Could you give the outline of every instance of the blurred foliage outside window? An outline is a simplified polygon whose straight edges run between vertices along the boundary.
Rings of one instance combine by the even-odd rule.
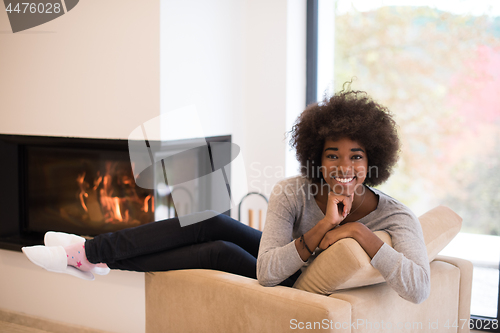
[[[384,6],[364,11],[357,9],[356,4],[364,1],[336,1],[334,79],[336,92],[341,90],[343,83],[355,77],[351,88],[363,90],[394,113],[402,141],[400,159],[393,176],[380,189],[405,203],[419,215],[439,204],[447,205],[463,217],[463,232],[500,235],[500,132],[500,16],[454,13],[427,6]],[[462,1],[454,1],[458,6]]]
[[[344,83],[353,80],[351,89],[365,91],[376,101],[388,107],[395,116],[402,144],[399,161],[390,179],[378,188],[409,206],[418,216],[438,205],[447,205],[463,218],[462,231],[442,253],[468,259],[474,263],[474,274],[471,311],[476,315],[498,318],[497,308],[499,275],[500,235],[500,1],[474,0],[433,1],[427,0],[370,0],[335,0],[335,8],[333,86],[321,87],[327,93],[342,90]]]

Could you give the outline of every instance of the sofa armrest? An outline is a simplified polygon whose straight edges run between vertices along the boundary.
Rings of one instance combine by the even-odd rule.
[[[350,332],[351,306],[348,302],[283,286],[263,287],[256,280],[228,273],[212,270],[195,269],[150,273],[145,275],[146,293],[146,333],[167,332],[285,332],[309,323],[318,325],[314,331],[328,332],[332,331]],[[344,323],[344,330],[334,330],[336,322],[338,329]]]
[[[448,263],[455,266],[460,269],[459,301],[458,312],[458,316],[459,320],[466,320],[468,325],[462,325],[465,327],[459,327],[457,332],[462,333],[466,333],[470,332],[468,321],[470,317],[471,294],[472,284],[473,266],[471,262],[467,260],[448,256],[439,255],[435,257],[435,261],[440,261]],[[461,324],[458,326],[462,326]]]

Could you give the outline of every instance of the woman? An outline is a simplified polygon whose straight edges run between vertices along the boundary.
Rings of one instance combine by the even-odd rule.
[[[266,286],[274,285],[305,268],[323,250],[342,238],[354,238],[371,258],[371,264],[378,269],[388,284],[402,297],[414,303],[420,303],[428,297],[430,290],[430,271],[426,249],[419,221],[407,207],[378,190],[367,187],[381,184],[387,180],[397,159],[399,143],[395,124],[387,109],[373,101],[363,93],[350,91],[338,94],[320,104],[312,105],[301,114],[292,130],[292,142],[301,165],[302,176],[290,178],[277,183],[271,195],[257,261],[257,275],[260,283]],[[394,249],[382,242],[373,232],[378,230],[386,230],[391,236]]]
[[[22,250],[32,262],[51,271],[62,272],[93,280],[93,274],[107,274],[109,268],[139,271],[160,271],[196,268],[216,269],[258,279],[263,286],[281,285],[292,286],[302,270],[323,250],[338,240],[347,237],[355,238],[372,259],[372,263],[381,273],[390,285],[403,297],[415,303],[423,301],[429,294],[429,266],[419,222],[409,209],[381,192],[366,186],[379,184],[387,179],[396,160],[399,147],[395,124],[387,110],[361,93],[355,92],[342,92],[319,104],[311,106],[302,113],[292,131],[292,142],[297,150],[303,176],[286,179],[276,184],[270,199],[264,232],[260,243],[261,233],[224,215],[217,215],[204,221],[181,228],[177,218],[161,221],[98,236],[86,241],[78,236],[59,233],[46,233],[45,246],[26,247]],[[372,231],[383,229],[391,233],[394,249],[383,243]]]
[[[182,228],[177,217],[115,232],[98,235],[89,241],[79,236],[56,232],[47,232],[44,238],[45,246],[22,247],[23,252],[34,263],[50,271],[70,274],[85,279],[94,280],[93,274],[106,275],[110,269],[130,270],[144,272],[202,268],[220,270],[253,278],[257,277],[255,268],[261,232],[242,224],[226,215],[209,214],[215,216]]]

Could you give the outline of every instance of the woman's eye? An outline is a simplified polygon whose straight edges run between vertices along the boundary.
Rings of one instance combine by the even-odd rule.
[[[360,155],[355,155],[351,158],[354,159],[358,160],[356,159],[362,159],[362,156]]]
[[[327,158],[331,159],[335,159],[338,157],[335,155],[327,155]]]

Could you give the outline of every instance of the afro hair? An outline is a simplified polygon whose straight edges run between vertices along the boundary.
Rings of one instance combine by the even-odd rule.
[[[396,125],[392,115],[387,108],[372,100],[365,92],[357,91],[342,91],[329,98],[325,98],[322,102],[313,104],[306,108],[297,119],[291,131],[290,143],[296,150],[296,156],[301,165],[301,174],[317,184],[322,181],[321,174],[314,172],[313,168],[321,166],[322,150],[327,139],[336,140],[343,138],[348,138],[359,143],[365,148],[368,159],[368,173],[364,183],[369,186],[380,185],[388,179],[397,160],[400,146]]]

